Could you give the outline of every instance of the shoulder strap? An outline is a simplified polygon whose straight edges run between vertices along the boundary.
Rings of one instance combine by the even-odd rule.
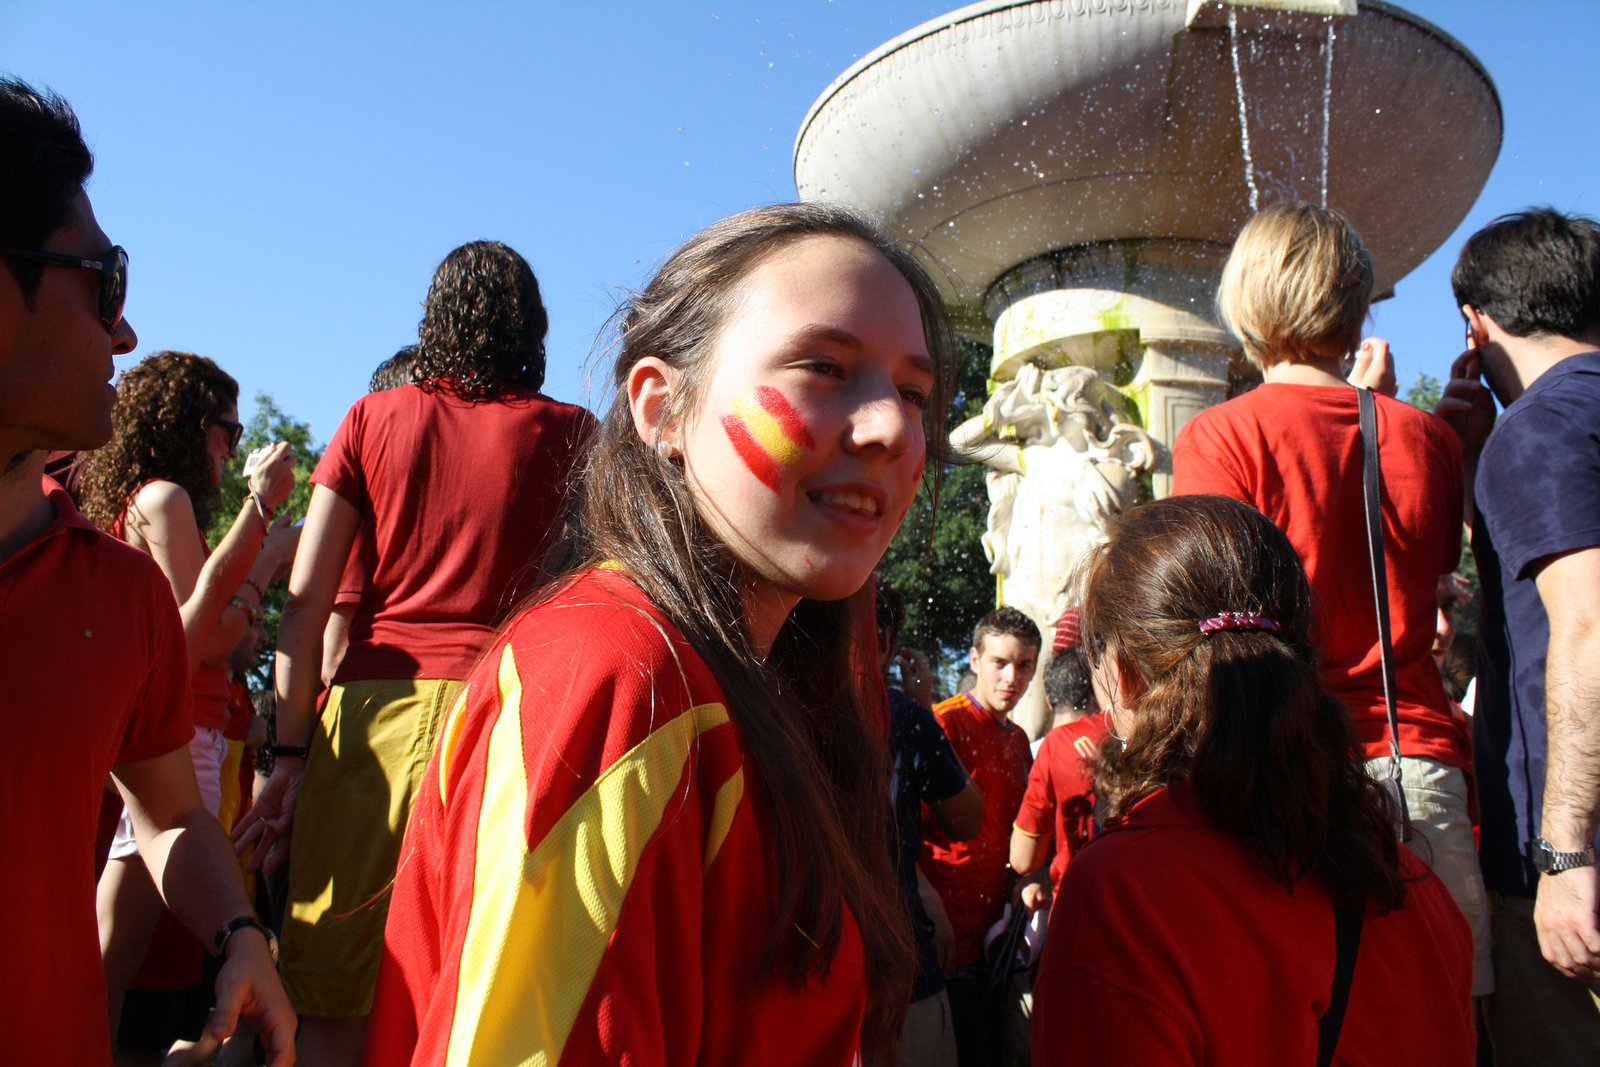
[[[1398,743],[1398,726],[1394,662],[1388,606],[1384,543],[1381,509],[1381,483],[1375,398],[1369,389],[1357,388],[1359,429],[1363,448],[1364,506],[1369,557],[1381,652],[1381,671],[1389,732],[1390,750],[1389,773],[1382,782],[1395,808],[1397,819],[1397,833],[1402,842],[1411,840],[1412,830],[1401,784],[1401,755]]]
[[[1364,503],[1369,559],[1381,646],[1382,681],[1390,731],[1391,759],[1397,764],[1400,757],[1397,736],[1397,716],[1394,671],[1385,564],[1385,551],[1381,511],[1381,472],[1379,460],[1375,399],[1366,388],[1357,388],[1359,425],[1363,448]]]
[[[1344,908],[1336,906],[1334,910],[1336,950],[1335,968],[1329,1006],[1318,1022],[1319,1037],[1317,1067],[1329,1067],[1337,1046],[1347,1005],[1364,924],[1364,908]]]

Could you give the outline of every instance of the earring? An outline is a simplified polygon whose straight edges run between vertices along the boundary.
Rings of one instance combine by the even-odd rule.
[[[668,441],[664,440],[658,440],[655,445],[655,449],[659,458],[665,462],[670,462],[674,457],[674,453],[672,447]]]

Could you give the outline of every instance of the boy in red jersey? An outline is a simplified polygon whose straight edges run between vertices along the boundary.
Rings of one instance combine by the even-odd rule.
[[[127,803],[144,856],[168,904],[193,932],[227,959],[217,980],[213,1033],[226,1036],[242,1008],[255,1020],[275,1063],[288,1063],[295,1022],[272,968],[268,939],[251,917],[237,865],[215,818],[201,805],[186,745],[192,733],[187,648],[170,587],[153,560],[91,527],[61,488],[42,474],[48,449],[96,449],[111,437],[113,356],[133,351],[138,339],[122,314],[127,255],[102,232],[82,188],[93,162],[66,101],[11,79],[0,79],[0,341],[0,673],[8,682],[0,714],[9,742],[0,753],[0,829],[7,841],[8,878],[0,880],[0,930],[17,976],[0,1002],[0,1027],[8,1063],[106,1063],[111,1057],[95,916],[93,841],[104,776],[112,773]]]
[[[1032,759],[1027,734],[1007,717],[1026,691],[1035,671],[1042,642],[1037,626],[1018,609],[1003,606],[987,614],[976,626],[969,659],[977,681],[972,690],[937,704],[934,710],[956,753],[984,797],[984,823],[976,838],[955,843],[935,825],[928,825],[921,869],[944,903],[955,938],[949,988],[961,1064],[989,1062],[993,1058],[994,1022],[981,1004],[983,936],[1001,916],[1012,887],[1013,874],[1008,865],[1010,828],[1026,789]]]

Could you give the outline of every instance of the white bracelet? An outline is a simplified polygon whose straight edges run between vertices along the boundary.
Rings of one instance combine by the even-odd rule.
[[[264,530],[270,530],[272,515],[265,506],[258,490],[251,489],[249,494],[258,515],[262,522]]]

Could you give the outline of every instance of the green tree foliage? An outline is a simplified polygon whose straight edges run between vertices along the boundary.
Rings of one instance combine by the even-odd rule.
[[[1414,383],[1406,389],[1402,399],[1411,405],[1430,412],[1438,402],[1442,394],[1442,384],[1439,379],[1425,373],[1419,373]]]
[[[324,449],[313,440],[309,424],[295,419],[281,409],[269,394],[256,393],[255,410],[244,431],[238,457],[228,462],[219,491],[220,501],[207,534],[208,542],[214,546],[221,540],[237,517],[248,492],[242,470],[245,458],[252,449],[285,440],[294,448],[296,484],[280,514],[291,514],[299,518],[305,515],[311,492],[309,478]],[[279,620],[286,593],[286,583],[280,580],[267,590],[264,602],[265,624],[269,637],[257,664],[251,671],[252,688],[266,687],[270,674],[271,653],[276,644]]]
[[[925,485],[880,566],[880,572],[905,596],[908,619],[901,643],[926,651],[948,690],[964,665],[972,627],[994,605],[995,583],[980,541],[987,525],[988,501],[984,466],[977,464],[947,464],[937,509]],[[987,379],[990,356],[987,346],[962,341],[948,424],[950,430],[967,418],[980,414],[988,395]]]

